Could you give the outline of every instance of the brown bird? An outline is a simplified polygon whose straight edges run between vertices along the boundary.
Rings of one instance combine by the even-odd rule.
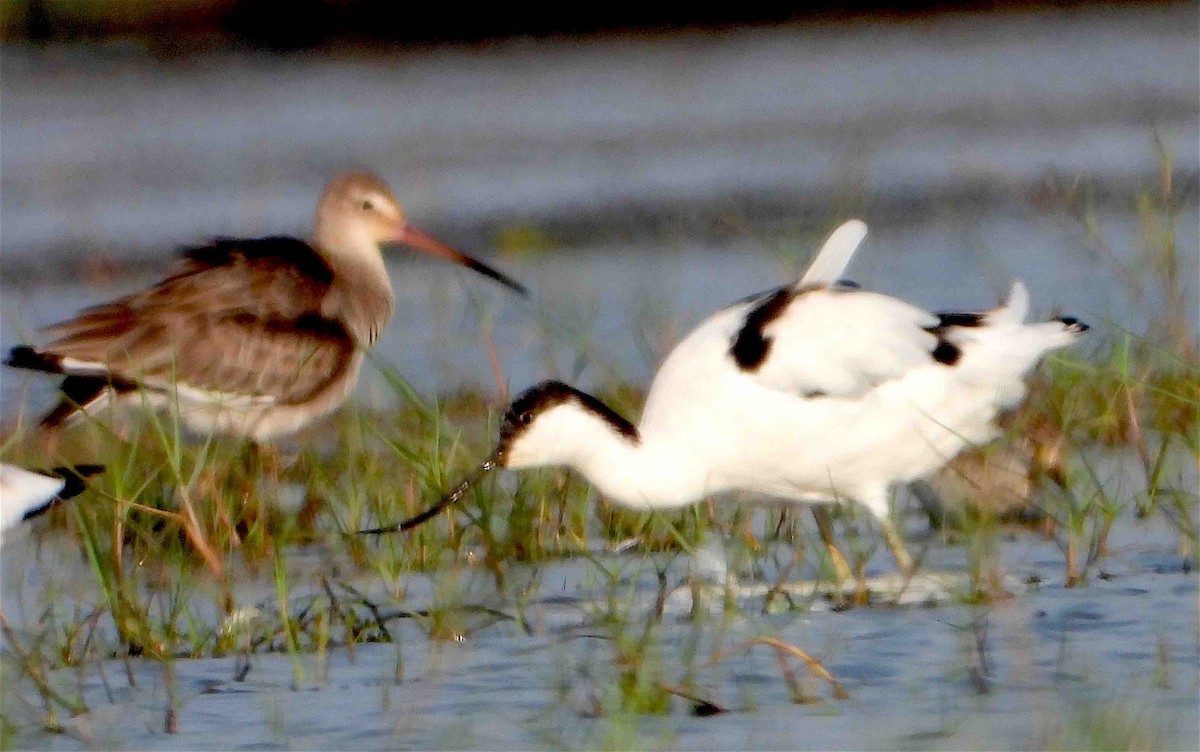
[[[383,180],[368,174],[344,174],[333,179],[324,190],[317,209],[313,243],[283,236],[244,240],[222,239],[184,252],[172,275],[150,288],[88,309],[46,330],[55,339],[41,347],[18,346],[10,351],[6,365],[67,376],[61,384],[63,400],[41,420],[50,429],[117,396],[157,407],[178,405],[183,420],[192,430],[237,435],[260,441],[293,432],[342,405],[357,381],[365,353],[392,317],[394,297],[380,245],[396,242],[466,266],[525,295],[525,288],[492,268],[415,229],[407,222],[401,205]]]
[[[1011,437],[1002,444],[972,450],[959,455],[932,477],[909,484],[910,488],[934,528],[961,528],[967,519],[981,517],[992,518],[1005,523],[1018,523],[1053,531],[1054,522],[1039,503],[1052,483],[1063,489],[1068,488],[1067,469],[1068,439],[1059,425],[1043,415],[1026,415],[1019,418],[1015,413],[1002,417],[998,423]]]

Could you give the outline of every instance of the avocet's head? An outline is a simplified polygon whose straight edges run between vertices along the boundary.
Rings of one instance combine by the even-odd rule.
[[[501,283],[522,294],[526,293],[524,287],[494,269],[421,231],[409,224],[402,206],[389,187],[377,176],[367,173],[347,173],[335,177],[326,187],[318,205],[315,236],[317,243],[329,254],[370,255],[378,259],[380,245],[396,243],[460,264]]]
[[[557,381],[546,381],[524,392],[512,402],[502,421],[498,445],[492,456],[435,504],[419,514],[399,523],[358,531],[362,534],[379,534],[412,529],[437,515],[444,509],[456,503],[487,474],[499,467],[516,469],[541,466],[577,464],[586,458],[590,450],[606,431],[633,443],[639,442],[639,435],[635,427],[594,397]]]
[[[597,399],[558,381],[546,381],[524,392],[512,402],[502,421],[495,459],[497,465],[513,469],[549,465],[568,464],[578,459],[594,440],[597,430],[610,430],[634,442],[639,438],[636,428]]]

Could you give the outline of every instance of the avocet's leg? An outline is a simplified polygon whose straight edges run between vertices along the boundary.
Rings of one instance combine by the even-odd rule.
[[[839,582],[846,582],[853,579],[853,574],[844,556],[837,545],[834,535],[832,521],[828,510],[822,504],[813,504],[811,508],[819,533],[834,567]]]
[[[914,574],[914,563],[898,531],[888,517],[880,517],[880,524],[886,541],[893,554],[898,568],[902,574],[908,576]]]
[[[891,495],[888,488],[880,488],[872,491],[862,493],[857,497],[865,507],[870,510],[879,522],[886,542],[892,552],[898,568],[905,576],[911,576],[914,572],[914,563],[898,531],[892,523],[889,513]]]

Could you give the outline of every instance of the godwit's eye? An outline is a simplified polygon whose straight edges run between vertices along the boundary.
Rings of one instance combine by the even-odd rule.
[[[370,199],[362,200],[361,209],[365,211],[372,211],[375,207],[373,203]]]

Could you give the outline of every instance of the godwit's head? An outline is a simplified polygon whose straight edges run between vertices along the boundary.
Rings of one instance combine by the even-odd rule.
[[[381,265],[380,247],[387,244],[398,243],[465,266],[525,295],[525,290],[521,285],[479,261],[428,235],[408,223],[402,206],[386,183],[376,176],[368,173],[347,173],[336,177],[327,185],[318,205],[315,238],[324,252],[333,256],[349,257]]]
[[[369,244],[377,248],[382,243],[397,240],[407,226],[403,208],[389,187],[377,176],[366,173],[348,173],[337,176],[328,183],[321,198],[317,213],[317,228],[318,240],[335,252],[349,249],[351,245]]]

